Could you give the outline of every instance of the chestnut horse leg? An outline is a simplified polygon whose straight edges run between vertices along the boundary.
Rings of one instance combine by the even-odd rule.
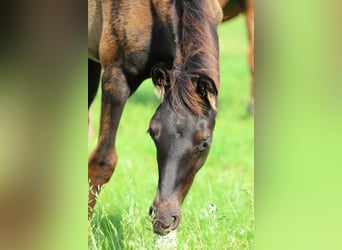
[[[250,99],[248,109],[249,113],[254,113],[254,1],[247,1],[246,5],[247,4],[245,13],[248,30],[249,36],[249,46],[248,59],[250,67],[251,73],[251,82]]]
[[[115,150],[115,141],[118,125],[126,102],[130,92],[125,76],[120,68],[111,66],[105,67],[102,79],[102,101],[99,136],[97,145],[89,158],[88,167],[89,192],[88,201],[88,217],[91,216],[93,208],[96,203],[96,198],[103,184],[107,183],[110,179],[114,171],[117,161],[117,156]]]
[[[94,129],[92,125],[91,119],[91,115],[90,106],[94,99],[96,95],[98,89],[100,77],[101,69],[101,64],[89,59],[88,60],[88,110],[89,114],[88,119],[88,138],[92,137],[94,133]]]

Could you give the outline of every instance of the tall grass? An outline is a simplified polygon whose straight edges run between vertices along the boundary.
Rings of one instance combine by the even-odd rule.
[[[182,206],[182,219],[177,231],[178,249],[253,249],[254,233],[254,118],[246,113],[249,98],[250,76],[246,55],[247,51],[247,32],[243,17],[239,17],[229,22],[222,24],[219,29],[220,43],[221,88],[219,95],[218,112],[212,148],[205,166],[200,170],[196,177],[193,185]],[[154,249],[156,237],[153,233],[150,221],[148,217],[148,209],[152,202],[155,195],[158,177],[155,147],[152,141],[146,133],[150,119],[158,105],[158,101],[154,94],[151,81],[147,80],[129,100],[125,108],[118,131],[117,143],[116,147],[119,159],[114,175],[108,184],[104,186],[95,209],[94,216],[89,226],[89,249]],[[100,101],[99,95],[93,105],[92,118],[96,132],[99,126]],[[89,154],[96,144],[96,138],[91,138],[88,143]],[[210,204],[216,204],[216,211],[211,211]]]

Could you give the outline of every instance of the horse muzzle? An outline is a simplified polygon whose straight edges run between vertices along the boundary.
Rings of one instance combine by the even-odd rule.
[[[169,211],[161,212],[163,211],[157,209],[156,205],[152,205],[149,210],[149,214],[151,218],[152,222],[153,228],[154,233],[164,236],[168,234],[170,232],[174,230],[178,227],[180,220],[181,217],[179,208],[178,211],[174,212]]]

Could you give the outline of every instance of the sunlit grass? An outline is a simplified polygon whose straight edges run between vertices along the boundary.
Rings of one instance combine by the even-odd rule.
[[[247,33],[243,16],[221,26],[219,31],[220,39],[221,88],[219,95],[218,112],[213,143],[209,157],[205,165],[197,175],[191,189],[182,206],[182,219],[177,231],[177,237],[178,249],[253,249],[254,228],[254,118],[247,114],[247,109],[249,97],[250,77],[246,55],[247,51]],[[156,237],[153,233],[150,221],[148,217],[148,209],[152,202],[155,195],[158,177],[155,149],[154,145],[146,132],[150,120],[158,104],[158,100],[154,93],[151,81],[145,81],[134,96],[130,98],[124,111],[118,132],[117,145],[117,151],[119,159],[115,172],[111,180],[102,190],[94,213],[94,217],[89,227],[89,249],[154,249]],[[99,97],[93,105],[92,114],[95,130],[97,130],[100,108]],[[96,144],[96,137],[89,140],[88,145],[89,154]],[[217,208],[215,212],[210,212],[210,203],[215,204]]]

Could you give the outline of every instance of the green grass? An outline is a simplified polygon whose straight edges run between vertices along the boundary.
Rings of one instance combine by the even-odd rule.
[[[220,43],[221,86],[219,95],[218,112],[212,147],[207,162],[197,175],[193,185],[182,206],[182,219],[177,231],[177,237],[178,249],[252,249],[254,240],[254,119],[246,113],[249,97],[250,77],[247,59],[247,32],[243,17],[239,17],[229,22],[222,24],[219,29]],[[119,128],[116,147],[119,159],[114,175],[108,184],[104,186],[95,209],[94,217],[89,227],[89,249],[153,249],[156,238],[152,231],[151,224],[148,217],[148,209],[154,199],[158,177],[155,148],[153,143],[146,132],[149,122],[158,104],[158,100],[154,93],[152,84],[150,80],[143,83],[134,96],[130,98],[125,108]],[[100,108],[99,98],[97,98],[92,108],[95,131],[98,131],[98,124]],[[96,146],[96,138],[88,140],[88,153]],[[209,213],[209,203],[214,203],[217,207],[216,213]]]

